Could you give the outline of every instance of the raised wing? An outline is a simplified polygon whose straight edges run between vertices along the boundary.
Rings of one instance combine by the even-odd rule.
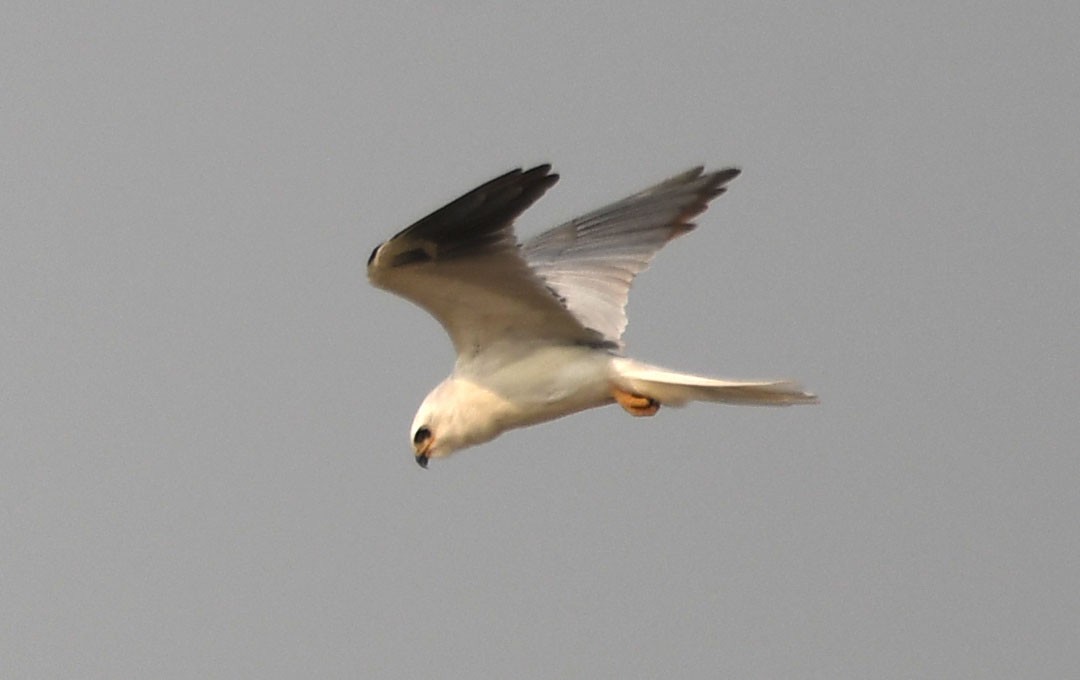
[[[621,346],[621,337],[627,325],[625,310],[629,289],[635,276],[646,268],[658,250],[670,240],[691,230],[696,226],[688,221],[706,209],[709,201],[723,193],[727,184],[741,172],[734,167],[708,173],[697,167],[638,193],[541,234],[523,244],[523,254],[529,265],[562,299],[563,303],[584,327],[597,331],[608,342]]]
[[[410,226],[373,250],[367,264],[370,282],[417,304],[433,315],[447,331],[459,355],[472,355],[501,340],[546,340],[564,342],[600,343],[599,334],[583,326],[521,257],[512,222],[559,179],[551,172],[547,164],[526,171],[514,170],[480,186]]]

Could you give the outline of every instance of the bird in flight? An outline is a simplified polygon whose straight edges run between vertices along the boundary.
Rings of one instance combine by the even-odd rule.
[[[426,469],[428,461],[491,440],[505,431],[544,422],[587,409],[616,403],[633,416],[654,416],[662,405],[681,406],[691,401],[780,406],[815,403],[818,399],[793,382],[714,379],[658,367],[624,357],[621,338],[627,323],[625,308],[631,283],[667,242],[694,229],[691,222],[741,172],[736,167],[707,172],[700,166],[520,243],[513,229],[514,220],[559,180],[547,164],[524,171],[519,168],[489,181],[425,217],[373,249],[367,264],[368,278],[376,286],[410,300],[434,316],[449,335],[458,356],[452,374],[430,392],[417,411],[410,434],[416,462]]]

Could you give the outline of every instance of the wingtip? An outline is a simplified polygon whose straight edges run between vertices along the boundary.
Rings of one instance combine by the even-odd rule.
[[[711,172],[707,176],[712,180],[711,183],[721,193],[726,190],[726,185],[739,176],[742,172],[740,168],[732,166]]]
[[[551,172],[553,166],[549,163],[544,163],[525,170],[519,168],[516,172],[520,177],[522,184],[541,188],[542,191],[546,191],[558,181],[560,177],[557,173]]]
[[[729,166],[714,170],[706,171],[705,165],[697,165],[671,178],[667,181],[685,181],[697,179],[702,177],[712,179],[721,183],[726,183],[739,176],[742,172],[741,168],[734,166]]]
[[[545,175],[550,176],[556,174],[551,172],[552,168],[552,163],[542,163],[526,170],[518,168],[518,171],[525,175]]]

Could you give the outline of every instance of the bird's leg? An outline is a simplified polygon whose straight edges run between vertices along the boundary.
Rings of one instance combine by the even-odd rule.
[[[630,414],[636,417],[651,416],[658,412],[660,406],[660,402],[654,399],[622,390],[617,387],[612,387],[612,396],[619,405]]]

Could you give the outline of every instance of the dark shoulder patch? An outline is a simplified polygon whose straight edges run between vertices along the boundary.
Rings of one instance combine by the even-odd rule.
[[[585,340],[575,343],[575,345],[588,347],[592,349],[603,350],[610,352],[614,352],[618,350],[620,346],[616,342],[602,338],[598,332],[588,329],[597,335],[597,338],[589,340]]]
[[[391,267],[399,267],[419,263],[432,261],[432,255],[422,248],[414,248],[395,255],[390,264]]]

